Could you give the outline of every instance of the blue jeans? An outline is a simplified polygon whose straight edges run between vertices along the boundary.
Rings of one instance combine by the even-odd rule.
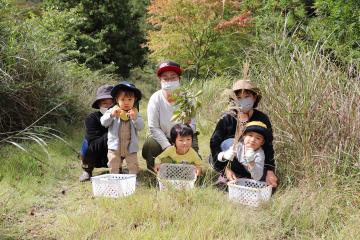
[[[88,143],[87,139],[84,139],[81,146],[80,152],[80,156],[85,157],[86,154],[88,149]]]
[[[227,150],[232,146],[234,142],[234,138],[229,138],[225,140],[221,143],[220,147],[222,151],[226,151]]]

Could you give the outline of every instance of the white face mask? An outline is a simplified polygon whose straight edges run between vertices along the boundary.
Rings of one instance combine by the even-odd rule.
[[[162,81],[161,84],[161,88],[166,91],[172,91],[176,89],[180,86],[180,84],[179,80],[175,81],[167,81],[169,82]]]
[[[100,112],[103,114],[109,109],[105,107],[100,107]]]
[[[239,106],[242,112],[246,113],[250,111],[250,110],[254,108],[253,107],[255,102],[253,98],[251,97],[245,97],[247,98],[240,99],[239,102]]]

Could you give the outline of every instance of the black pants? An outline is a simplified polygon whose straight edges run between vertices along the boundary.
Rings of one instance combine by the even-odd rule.
[[[89,148],[86,153],[83,157],[80,153],[80,158],[82,162],[82,166],[83,170],[88,172],[90,173],[92,172],[94,168],[98,168],[107,167],[107,161],[108,163],[107,154],[107,148],[106,151],[99,151],[101,152],[96,151],[96,152]]]

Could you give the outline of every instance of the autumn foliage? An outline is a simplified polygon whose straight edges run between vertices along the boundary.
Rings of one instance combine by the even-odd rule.
[[[186,69],[196,77],[201,75],[206,77],[207,74],[216,72],[216,68],[221,68],[221,64],[215,60],[222,56],[229,56],[229,52],[233,53],[235,48],[239,45],[231,43],[242,43],[236,39],[245,33],[251,20],[251,16],[250,12],[242,12],[237,1],[199,0],[153,0],[148,8],[149,16],[147,20],[154,27],[148,33],[148,46],[151,51],[150,58],[155,61],[170,58],[178,62]],[[222,57],[226,62],[226,57]]]

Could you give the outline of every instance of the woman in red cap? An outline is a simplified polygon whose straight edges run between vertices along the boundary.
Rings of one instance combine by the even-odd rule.
[[[173,115],[174,109],[172,96],[172,92],[180,86],[180,78],[182,71],[180,65],[172,61],[167,60],[160,63],[157,68],[156,73],[160,81],[161,89],[155,92],[150,98],[147,109],[148,125],[150,131],[150,135],[146,140],[143,146],[142,153],[143,158],[146,160],[148,170],[154,170],[154,159],[167,148],[171,146],[170,139],[170,129],[178,122],[172,122],[171,119]],[[196,134],[193,139],[192,147],[197,151],[198,150]],[[195,133],[196,131],[196,126],[193,118],[189,124]]]

